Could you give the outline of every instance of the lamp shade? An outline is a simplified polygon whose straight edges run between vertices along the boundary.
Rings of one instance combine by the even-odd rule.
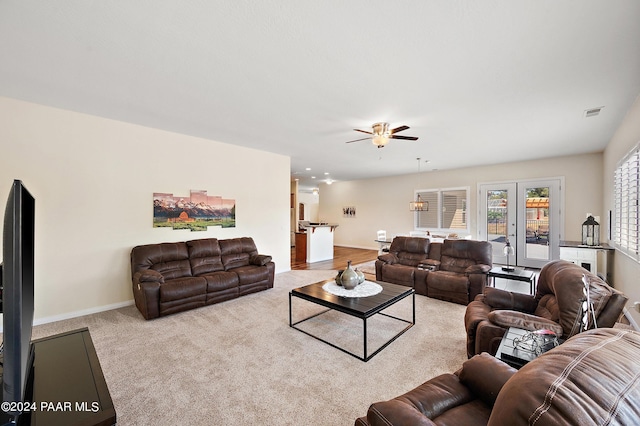
[[[589,215],[586,221],[582,225],[582,244],[590,246],[597,246],[600,244],[599,239],[600,230],[600,226],[593,216]]]

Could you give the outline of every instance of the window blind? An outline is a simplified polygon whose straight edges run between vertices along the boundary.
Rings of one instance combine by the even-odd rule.
[[[419,195],[422,200],[429,203],[429,207],[428,211],[416,211],[415,224],[415,229],[436,229],[449,231],[462,230],[468,230],[468,214],[467,210],[468,198],[468,189],[449,189],[427,190],[417,190],[415,195]]]
[[[639,224],[640,220],[639,198],[640,200],[640,145],[636,145],[633,150],[626,155],[620,162],[616,168],[614,178],[614,212],[613,217],[614,221],[613,240],[617,248],[639,261],[640,246],[640,229]]]

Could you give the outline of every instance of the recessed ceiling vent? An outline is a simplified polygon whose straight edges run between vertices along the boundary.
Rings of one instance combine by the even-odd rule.
[[[599,115],[599,114],[604,107],[596,107],[598,108],[593,108],[585,110],[584,113],[584,117],[586,118],[595,116]]]

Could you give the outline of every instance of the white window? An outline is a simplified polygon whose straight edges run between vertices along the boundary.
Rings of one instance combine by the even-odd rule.
[[[640,145],[636,145],[636,147],[621,160],[615,171],[614,193],[613,232],[613,242],[618,249],[632,257],[638,260],[640,248],[639,222],[640,176]]]
[[[433,189],[415,191],[415,200],[419,196],[422,201],[428,203],[428,208],[415,212],[415,228],[421,230],[433,230],[451,232],[469,232],[468,214],[469,196],[469,187],[463,188]]]

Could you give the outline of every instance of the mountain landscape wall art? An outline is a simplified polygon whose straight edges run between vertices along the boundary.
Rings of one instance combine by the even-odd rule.
[[[153,193],[153,227],[170,227],[174,229],[188,229],[192,231],[206,231],[208,226],[216,226],[224,228],[235,227],[235,200],[222,198],[221,196],[209,196],[205,190],[191,190],[188,197],[175,196],[168,193]]]

